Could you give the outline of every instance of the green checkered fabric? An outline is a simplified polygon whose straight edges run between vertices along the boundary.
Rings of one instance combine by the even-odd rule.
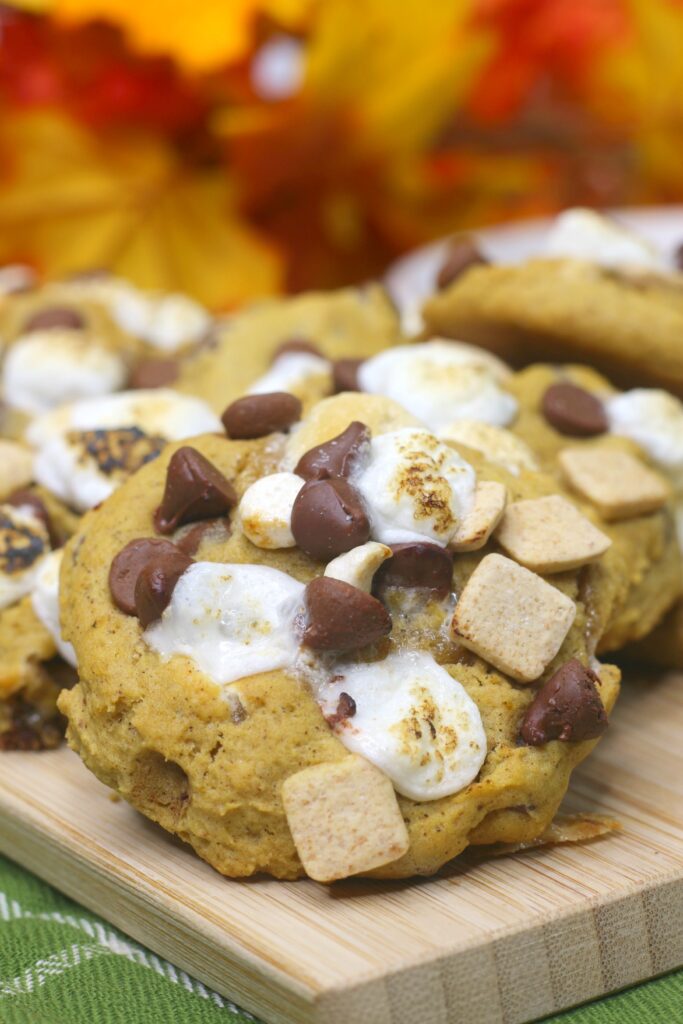
[[[8,860],[0,856],[0,1024],[177,1024],[246,1024],[256,1019],[132,940]],[[548,1020],[551,1024],[683,1024],[683,971]]]

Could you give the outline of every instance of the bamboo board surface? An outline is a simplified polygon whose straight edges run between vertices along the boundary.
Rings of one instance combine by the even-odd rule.
[[[672,675],[627,684],[607,735],[573,781],[567,808],[617,816],[624,830],[585,845],[549,848],[484,862],[452,865],[434,879],[408,883],[346,882],[327,889],[312,882],[226,881],[189,850],[110,796],[67,749],[43,754],[4,754],[0,760],[0,849],[169,960],[267,1021],[330,1024],[520,1024],[683,965],[683,676]]]

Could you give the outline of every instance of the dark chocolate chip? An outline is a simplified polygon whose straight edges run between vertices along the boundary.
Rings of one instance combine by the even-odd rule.
[[[595,673],[581,664],[577,659],[571,659],[555,672],[540,690],[524,716],[520,732],[522,740],[529,745],[540,745],[554,739],[575,742],[596,738],[604,732],[608,725],[608,719],[596,685],[599,680]]]
[[[243,440],[259,438],[274,432],[287,430],[301,418],[302,406],[300,400],[292,394],[285,392],[274,392],[262,394],[250,395],[238,399],[229,405],[223,414],[222,421],[229,438]]]
[[[348,477],[359,459],[368,446],[370,438],[369,430],[366,425],[358,421],[354,421],[340,434],[329,441],[315,447],[306,452],[297,463],[294,472],[307,481],[325,479],[332,477]]]
[[[357,709],[355,700],[346,692],[340,693],[336,711],[330,716],[326,718],[329,726],[334,727],[342,723],[355,716]]]
[[[437,545],[426,542],[407,542],[391,545],[392,556],[382,564],[375,575],[373,582],[375,590],[391,587],[429,589],[437,596],[444,597],[451,591],[452,584],[453,556],[449,551]]]
[[[162,501],[154,516],[155,526],[160,533],[171,533],[180,526],[192,522],[226,515],[237,502],[237,495],[232,484],[211,462],[195,449],[189,446],[183,446],[174,453],[168,465],[165,488]]]
[[[317,356],[321,358],[325,358],[319,347],[307,338],[298,336],[294,336],[284,341],[278,345],[273,354],[272,361],[273,362],[283,355],[304,353]]]
[[[548,423],[562,434],[572,436],[592,436],[604,433],[608,430],[608,422],[603,403],[594,395],[577,385],[567,382],[552,384],[546,391],[542,400],[542,412]]]
[[[346,392],[353,392],[362,390],[359,383],[358,376],[358,371],[364,360],[356,358],[337,359],[333,364],[332,368],[333,382],[333,389],[335,393]]]
[[[176,585],[181,576],[193,562],[181,552],[175,549],[173,553],[159,553],[140,570],[135,586],[135,612],[141,624],[145,628],[159,619],[170,602]]]
[[[370,533],[369,522],[359,492],[341,477],[323,480],[315,480],[305,484],[297,496],[292,509],[291,528],[297,545],[312,558],[325,562],[368,541]]]
[[[307,617],[303,638],[303,644],[315,650],[345,652],[356,650],[376,642],[391,632],[392,622],[390,614],[380,601],[361,590],[345,582],[329,577],[318,577],[307,585],[304,598]]]
[[[48,510],[42,499],[36,494],[30,490],[21,488],[12,492],[4,501],[17,508],[27,508],[46,527],[51,545],[54,548],[61,546],[62,540],[54,526]]]
[[[445,258],[438,272],[436,282],[438,290],[443,290],[455,281],[467,270],[476,265],[485,265],[489,262],[484,256],[473,238],[466,236],[452,239],[448,246]]]
[[[130,389],[151,389],[165,387],[175,382],[179,373],[179,364],[177,360],[172,358],[149,358],[141,361],[135,366],[130,376],[128,385]]]
[[[168,540],[156,538],[140,538],[129,542],[112,560],[108,579],[110,592],[115,605],[127,615],[136,615],[135,590],[138,577],[145,566],[161,557],[166,557],[170,560],[179,556],[185,566],[189,563],[187,554],[180,552],[176,546]]]
[[[35,331],[64,328],[69,329],[84,329],[86,325],[85,317],[76,309],[69,307],[47,307],[31,315],[23,324],[23,331],[27,333]]]

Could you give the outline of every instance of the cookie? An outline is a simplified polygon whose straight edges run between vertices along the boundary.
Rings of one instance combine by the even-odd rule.
[[[520,265],[475,266],[443,291],[427,300],[423,312],[427,332],[459,339],[484,346],[518,366],[538,360],[583,361],[605,373],[613,381],[627,387],[662,387],[683,396],[683,351],[679,340],[683,331],[683,285],[680,281],[609,270],[584,261],[535,259]]]
[[[397,313],[380,285],[369,285],[362,288],[350,288],[328,293],[308,293],[293,298],[264,301],[219,322],[205,345],[183,363],[176,385],[181,391],[202,397],[218,413],[222,413],[228,404],[248,392],[289,392],[302,400],[307,406],[335,390],[349,390],[353,385],[349,371],[355,376],[356,363],[394,343],[400,338]]]
[[[132,805],[186,841],[223,874],[239,877],[262,871],[281,878],[296,878],[306,869],[325,882],[350,872],[392,878],[431,873],[470,844],[529,841],[549,824],[565,792],[572,769],[590,752],[618,693],[618,671],[593,659],[627,592],[639,585],[631,576],[613,582],[641,545],[651,558],[644,575],[657,574],[667,556],[668,509],[651,515],[642,540],[642,528],[617,532],[618,540],[600,557],[592,549],[581,566],[543,577],[498,554],[494,535],[478,551],[451,551],[450,542],[473,504],[476,487],[489,482],[504,486],[509,502],[538,500],[563,491],[550,475],[529,470],[514,475],[472,449],[441,441],[410,415],[382,396],[341,395],[313,408],[297,432],[241,441],[211,435],[192,439],[190,447],[235,491],[237,504],[219,514],[219,533],[215,508],[189,564],[164,548],[155,526],[165,494],[184,492],[177,508],[192,509],[202,489],[196,482],[182,485],[173,444],[126,482],[98,510],[88,513],[67,548],[62,576],[61,612],[65,638],[74,645],[81,675],[78,685],[59,698],[69,720],[68,740],[90,769]],[[277,489],[281,517],[289,515],[289,533],[251,531],[249,540],[240,519],[254,515],[253,487],[271,475],[305,473],[298,491]],[[520,670],[514,651],[495,649],[479,638],[493,636],[502,601],[512,610],[531,586],[529,607],[540,613],[537,629],[530,629]],[[584,675],[565,700],[567,721],[551,723],[545,742],[537,703],[533,720],[524,725],[542,687],[550,681],[565,693],[568,668],[577,662]],[[367,437],[351,458],[340,458],[337,446],[319,455],[355,422],[366,423]],[[372,790],[366,808],[351,799],[353,779],[367,771]],[[481,575],[491,558],[509,562],[515,569],[501,590],[494,571]],[[197,527],[182,510],[175,530],[162,538],[173,545]],[[366,861],[357,850],[364,817],[372,839]],[[452,593],[469,606],[465,625],[454,608]],[[543,624],[552,605],[553,641],[551,645]],[[301,436],[318,452],[302,461]],[[603,563],[614,548],[621,552],[608,570]],[[339,474],[328,473],[330,450]],[[667,586],[665,566],[657,588]]]

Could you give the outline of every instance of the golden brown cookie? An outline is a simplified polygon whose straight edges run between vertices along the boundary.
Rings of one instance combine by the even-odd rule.
[[[504,485],[510,503],[539,500],[563,490],[551,475],[524,469],[516,475],[467,448],[432,441],[385,398],[344,395],[312,410],[306,444],[324,448],[301,463],[299,446],[280,435],[246,442],[208,436],[193,440],[196,485],[181,484],[180,468],[186,459],[175,444],[123,485],[99,510],[87,514],[67,550],[61,577],[63,629],[79,655],[80,683],[59,700],[69,720],[68,740],[92,771],[138,809],[187,841],[220,872],[238,877],[262,870],[286,879],[302,875],[302,856],[322,881],[349,870],[389,878],[431,873],[470,844],[531,841],[551,822],[574,768],[590,751],[618,694],[618,671],[591,660],[603,638],[639,629],[626,612],[632,591],[644,596],[651,576],[658,591],[677,586],[678,567],[669,508],[611,528],[609,552],[576,568],[542,577],[497,553],[495,536],[479,551],[449,554],[445,545],[466,505],[455,500],[477,481]],[[326,770],[367,752],[369,687],[401,686],[405,670],[426,681],[388,739],[386,759],[374,764],[394,781],[395,797],[373,777],[366,830],[372,830],[373,807],[386,839],[385,862],[374,840],[368,862],[358,861],[359,808],[352,800],[335,819],[333,785],[341,800],[361,766]],[[292,526],[279,549],[256,547],[242,533],[239,503],[247,490],[265,482],[270,505],[289,500]],[[283,651],[284,664],[245,672],[231,660],[217,666],[218,633],[230,644],[239,641],[238,620],[252,632],[242,658],[259,656],[259,622],[268,630],[268,654]],[[424,541],[392,542],[392,558],[381,565],[372,594],[366,590],[364,543],[382,543],[405,512],[406,502]],[[373,429],[370,449],[354,449],[350,479],[327,476],[331,458],[347,467],[328,443],[353,420],[362,420],[365,402]],[[234,603],[229,614],[221,604],[243,578],[258,581],[263,570],[278,571],[262,600],[250,583],[248,628]],[[509,664],[494,627],[502,600],[519,629],[509,631],[525,657]],[[210,498],[209,518],[189,566],[173,549],[201,519],[201,502]],[[276,475],[290,477],[295,467],[308,479],[292,503]],[[441,589],[446,561],[446,587],[467,603],[467,623],[453,618],[453,600]],[[291,597],[289,633],[275,617],[280,590]],[[505,595],[497,591],[495,558],[513,567]],[[553,621],[552,643],[525,611],[535,608]],[[388,485],[382,471],[393,458],[399,475]],[[437,749],[444,770],[424,778]],[[369,526],[364,530],[359,492],[370,503]],[[452,701],[459,701],[461,727],[449,720]],[[175,533],[155,530],[170,518],[181,523]],[[561,720],[554,719],[552,692],[560,693]],[[396,802],[408,834],[405,844],[391,799]],[[453,505],[433,505],[442,499],[447,479]],[[392,702],[373,704],[381,722]],[[312,852],[309,837],[318,823],[320,842]],[[305,549],[328,552],[323,560],[304,553]],[[127,546],[145,538],[157,540],[155,545]],[[460,728],[471,738],[458,748]],[[221,476],[234,488],[235,506]],[[337,443],[357,444],[357,433]],[[520,741],[524,729],[534,742]]]

